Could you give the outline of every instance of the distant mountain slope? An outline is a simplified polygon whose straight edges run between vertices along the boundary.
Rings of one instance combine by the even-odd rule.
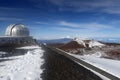
[[[73,39],[69,38],[60,38],[62,39],[58,39],[46,40],[37,40],[38,43],[44,43],[48,44],[61,43],[66,43],[71,41]]]

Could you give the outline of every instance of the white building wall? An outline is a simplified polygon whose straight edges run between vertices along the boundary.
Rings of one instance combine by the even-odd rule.
[[[0,45],[7,43],[9,44],[10,43],[15,43],[19,44],[26,43],[33,43],[34,41],[32,37],[0,37]]]

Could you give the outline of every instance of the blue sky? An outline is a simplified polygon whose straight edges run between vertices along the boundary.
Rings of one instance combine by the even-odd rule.
[[[0,0],[0,35],[4,35],[6,27],[10,24],[18,23],[22,23],[27,27],[30,29],[31,35],[38,39],[51,39],[55,38],[72,37],[114,37],[120,37],[120,0]]]

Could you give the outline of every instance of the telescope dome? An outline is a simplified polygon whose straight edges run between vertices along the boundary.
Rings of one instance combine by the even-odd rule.
[[[7,27],[5,35],[7,36],[16,37],[28,37],[29,35],[29,30],[22,24],[14,24],[10,25]]]

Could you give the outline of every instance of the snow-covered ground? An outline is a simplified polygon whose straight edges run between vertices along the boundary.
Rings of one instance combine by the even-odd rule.
[[[100,47],[105,46],[105,45],[97,41],[92,41],[90,42],[89,43],[89,47],[93,47],[96,46]]]
[[[31,46],[19,47],[15,49],[35,49],[40,47],[37,45],[33,45],[35,46]]]
[[[44,59],[42,58],[43,54],[44,51],[40,48],[42,47],[36,46],[26,46],[28,47],[23,47],[19,49],[31,49],[33,50],[28,50],[28,51],[25,55],[10,57],[5,58],[8,59],[6,58],[10,59],[14,59],[12,60],[11,60],[0,62],[0,80],[42,80],[40,77],[41,72],[42,74],[43,69],[40,69],[40,66],[44,63]]]
[[[75,41],[79,44],[81,44],[85,46],[85,41],[84,43],[83,39],[80,38],[76,38],[72,41]]]
[[[97,41],[94,40],[89,40],[89,42],[86,42],[84,41],[85,39],[81,39],[81,38],[75,38],[73,41],[76,41],[78,44],[81,44],[84,45],[86,47],[86,45],[85,44],[88,44],[90,48],[97,46],[97,47],[103,47],[103,46],[106,46],[103,44]],[[88,40],[86,39],[86,40]]]
[[[91,55],[82,55],[84,56],[73,54],[69,54],[71,55],[86,62],[95,66],[111,74],[113,74],[113,75],[118,77],[119,79],[120,77],[120,61],[119,60],[115,60],[103,58],[101,58],[101,53],[99,52],[96,53]]]

